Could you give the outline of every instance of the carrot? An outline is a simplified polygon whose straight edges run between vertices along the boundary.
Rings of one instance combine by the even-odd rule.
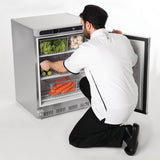
[[[55,71],[57,72],[55,73],[59,73],[58,74],[62,72]]]
[[[75,90],[75,87],[73,87],[69,89],[65,92],[67,93],[68,92],[70,92]]]
[[[52,91],[50,89],[48,93],[49,94],[51,95]]]
[[[75,90],[75,87],[72,88],[67,91],[68,92],[70,92]]]
[[[52,90],[49,90],[48,94],[50,94],[50,95],[55,92],[55,89],[50,89]]]
[[[58,94],[59,93],[54,92],[56,93],[52,93],[51,96],[54,96]]]
[[[60,92],[69,86],[73,83],[72,81],[68,81],[66,84],[56,89],[56,92]]]
[[[55,85],[51,88],[56,89],[66,84],[66,82],[63,82],[55,84]]]
[[[50,94],[50,95],[54,93],[59,93],[55,91],[57,90],[55,89],[57,89],[61,87],[66,84],[66,82],[62,82],[57,84],[56,84],[52,86],[51,90],[49,90],[48,94]]]
[[[67,77],[63,77],[54,81],[54,83],[55,83],[62,81],[70,79],[69,78],[69,76],[65,76]]]
[[[73,88],[75,89],[73,86],[75,85],[73,84],[61,91],[62,95],[63,94],[69,91]]]
[[[66,86],[66,87],[61,89],[61,93],[65,93],[67,90],[75,85],[75,82],[73,81],[69,81],[71,82],[70,85]]]
[[[76,89],[74,88],[75,82],[76,81],[71,80],[69,81],[58,83],[54,85],[53,85],[51,90],[49,90],[48,95],[49,93],[52,97],[53,96],[61,92],[63,94],[69,91],[73,88]]]

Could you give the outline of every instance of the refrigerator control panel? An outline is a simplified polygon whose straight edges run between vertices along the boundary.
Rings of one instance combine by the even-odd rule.
[[[39,32],[39,35],[47,35],[60,33],[69,32],[80,30],[82,30],[82,25],[77,26],[63,28],[59,28],[55,29],[43,30]]]

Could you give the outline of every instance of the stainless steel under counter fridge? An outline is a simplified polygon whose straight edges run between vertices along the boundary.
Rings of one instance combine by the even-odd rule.
[[[52,70],[45,71],[40,68],[40,62],[47,59],[53,61],[64,60],[72,54],[79,46],[82,43],[86,40],[83,35],[82,26],[80,23],[80,18],[76,16],[70,14],[64,13],[66,14],[59,14],[29,17],[15,19],[11,19],[12,29],[13,49],[14,59],[15,87],[16,93],[16,100],[30,112],[38,118],[44,118],[60,114],[85,108],[89,106],[89,101],[84,96],[81,92],[79,88],[79,81],[85,74],[83,70],[77,75],[70,73],[58,73]],[[137,106],[136,111],[143,113],[146,113],[147,106],[148,76],[149,53],[150,39],[148,38],[126,35],[130,40],[139,58],[137,65],[134,68],[134,74],[139,90],[139,100]],[[70,83],[70,88],[59,93],[60,92],[55,93],[54,90],[61,86],[65,85]]]

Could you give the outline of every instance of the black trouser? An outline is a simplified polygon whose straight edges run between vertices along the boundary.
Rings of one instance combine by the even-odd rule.
[[[118,125],[105,124],[103,119],[101,122],[96,116],[93,111],[91,107],[90,107],[80,120],[78,122],[74,128],[73,129],[69,137],[69,141],[73,146],[81,148],[92,147],[121,147],[124,139],[124,126]],[[85,77],[81,79],[80,84],[80,88],[84,95],[91,101],[90,88],[89,83],[86,77]]]

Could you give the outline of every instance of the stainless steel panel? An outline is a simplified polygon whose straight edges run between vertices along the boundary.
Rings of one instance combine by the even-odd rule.
[[[126,35],[130,40],[131,44],[132,45],[135,52],[138,56],[138,61],[136,65],[135,65],[133,69],[134,75],[135,80],[138,86],[138,90],[139,94],[137,108],[136,106],[136,111],[147,114],[148,102],[148,96],[149,80],[149,66],[150,48],[150,38],[144,37],[140,37],[136,36]]]
[[[82,98],[78,97],[80,98],[69,100],[71,101],[65,101],[67,102],[63,103],[60,102],[56,104],[52,104],[39,109],[39,116],[41,119],[57,115],[69,112],[74,111],[81,109],[87,108],[90,105],[88,100],[86,99],[88,98],[82,97],[84,98],[80,97]]]
[[[33,33],[35,37],[39,36],[39,32],[42,30],[55,29],[57,28],[70,27],[78,25],[82,25],[80,23],[80,17],[70,14],[66,13],[62,13],[62,14],[43,15],[39,16],[27,17],[19,18],[15,19],[17,22],[33,30]]]
[[[35,40],[32,33],[34,33],[29,29],[18,23],[13,20],[11,21],[12,25],[12,31],[13,47],[14,67],[15,79],[16,99],[22,105],[33,114],[38,117],[37,110],[37,106],[39,105],[37,99],[38,99],[37,92],[37,71],[36,62],[37,64],[36,55],[36,47]]]

